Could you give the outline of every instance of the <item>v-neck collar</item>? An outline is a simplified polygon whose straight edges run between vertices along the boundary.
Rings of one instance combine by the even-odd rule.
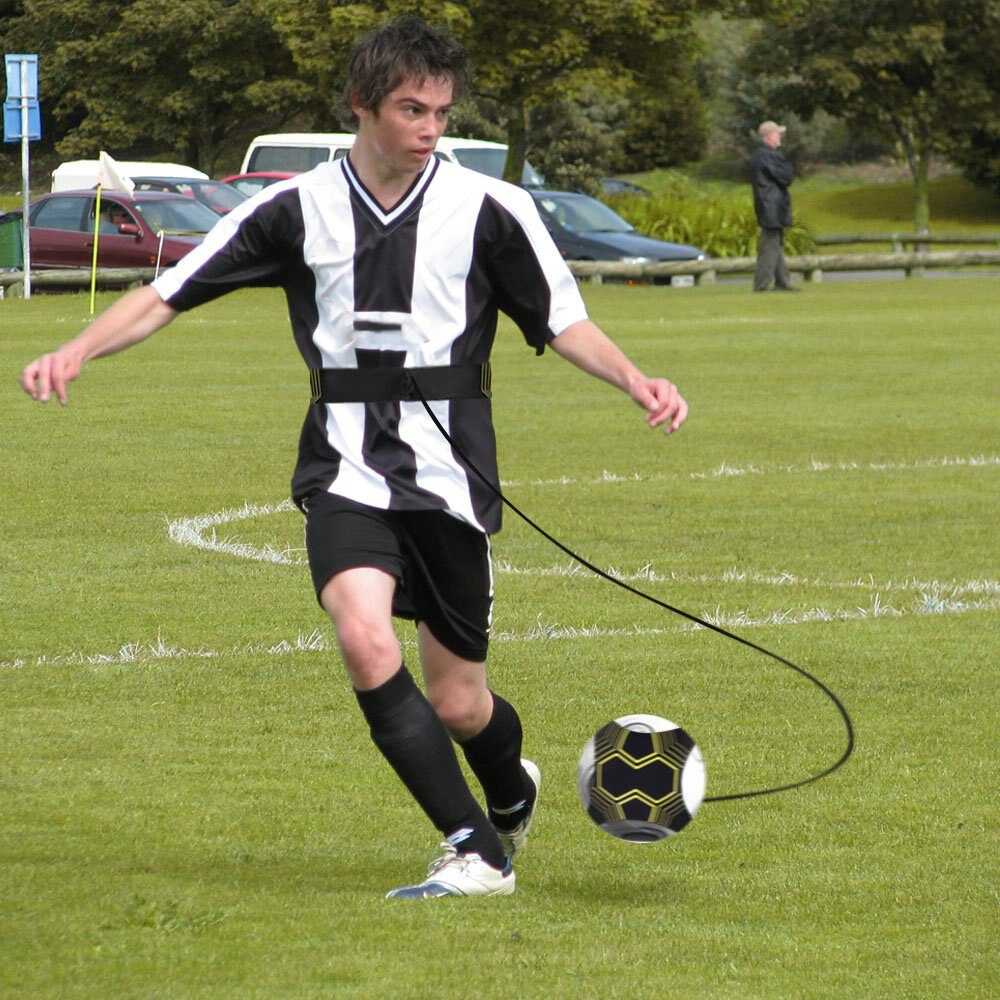
[[[351,164],[348,156],[344,156],[341,161],[344,174],[350,187],[375,221],[384,227],[389,228],[405,216],[418,201],[429,184],[438,167],[439,162],[436,156],[432,156],[425,167],[415,179],[403,197],[389,210],[384,209],[360,179]]]

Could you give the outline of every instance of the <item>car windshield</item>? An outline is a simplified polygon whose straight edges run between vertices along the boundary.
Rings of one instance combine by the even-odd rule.
[[[245,172],[262,172],[277,171],[306,172],[331,158],[328,145],[314,146],[283,146],[261,146],[254,149]]]
[[[507,150],[484,147],[480,148],[454,149],[454,156],[461,165],[473,170],[499,179],[502,178],[507,154]],[[523,168],[521,182],[524,186],[533,187],[540,187],[544,182],[540,174],[526,161]]]
[[[192,192],[197,199],[217,211],[224,213],[230,211],[246,199],[238,190],[228,185],[217,183],[192,184]]]
[[[570,195],[564,196],[546,195],[539,200],[544,210],[551,214],[568,230],[580,232],[632,232],[634,227],[611,209],[595,199],[582,195]]]
[[[154,230],[182,234],[205,234],[219,221],[219,216],[205,205],[190,198],[180,196],[176,198],[137,201],[134,207]]]
[[[217,181],[201,181],[197,180],[187,181],[182,181],[173,182],[172,188],[163,188],[163,190],[172,190],[180,194],[194,198],[218,211],[226,212],[234,208],[246,199],[237,190],[230,186]],[[156,190],[155,186],[151,183],[150,188]]]

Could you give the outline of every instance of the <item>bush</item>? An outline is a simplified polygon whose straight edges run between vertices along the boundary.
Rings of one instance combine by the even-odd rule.
[[[712,257],[755,256],[759,229],[749,194],[721,193],[704,193],[696,191],[684,177],[676,175],[663,190],[649,196],[626,194],[610,196],[604,200],[641,232],[659,239],[698,246]],[[786,232],[786,246],[789,252],[796,254],[812,252],[815,246],[812,236],[803,226],[796,226]]]

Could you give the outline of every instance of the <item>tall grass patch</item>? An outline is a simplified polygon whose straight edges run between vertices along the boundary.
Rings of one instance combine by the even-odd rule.
[[[752,256],[756,254],[759,231],[752,201],[747,190],[700,189],[681,173],[670,173],[650,196],[623,194],[611,196],[606,200],[641,233],[660,239],[697,246],[711,257]],[[786,232],[786,245],[791,253],[809,252],[814,246],[812,238],[805,228],[797,224]]]

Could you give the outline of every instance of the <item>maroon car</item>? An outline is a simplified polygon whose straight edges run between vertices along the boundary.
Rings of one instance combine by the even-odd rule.
[[[267,171],[265,172],[255,172],[233,175],[222,179],[222,183],[229,185],[249,197],[257,193],[261,190],[281,180],[296,176],[296,172],[276,171]]]
[[[98,224],[98,266],[106,268],[165,267],[174,264],[189,252],[219,220],[219,216],[202,203],[182,195],[153,192],[136,192],[131,196],[115,191],[102,191]],[[29,213],[31,265],[33,269],[92,267],[97,202],[96,191],[58,191],[44,195],[32,202]]]

